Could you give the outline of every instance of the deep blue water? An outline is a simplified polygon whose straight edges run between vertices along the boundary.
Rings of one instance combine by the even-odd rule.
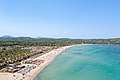
[[[85,45],[77,46],[70,48],[65,51],[60,55],[56,58],[57,59],[46,68],[37,76],[35,80],[120,80],[120,45],[101,45],[95,44],[97,45]]]

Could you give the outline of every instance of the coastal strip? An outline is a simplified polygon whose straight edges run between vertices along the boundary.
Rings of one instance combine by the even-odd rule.
[[[65,50],[73,46],[66,46],[64,47],[60,47],[62,48],[55,49],[37,58],[44,58],[45,60],[44,64],[43,62],[38,68],[37,67],[35,71],[31,72],[32,75],[31,76],[29,79],[25,79],[28,80],[34,80],[35,77],[46,67],[52,62],[53,62],[55,58]]]
[[[38,60],[44,61],[38,65],[34,64],[25,64],[24,61],[20,63],[22,63],[23,64],[21,65],[26,67],[18,72],[12,73],[0,73],[0,80],[34,80],[35,77],[46,67],[53,61],[54,61],[55,58],[65,50],[71,47],[75,46],[77,45],[74,45],[70,46],[66,46],[51,50],[51,51],[45,54],[34,59],[32,59],[37,61]]]

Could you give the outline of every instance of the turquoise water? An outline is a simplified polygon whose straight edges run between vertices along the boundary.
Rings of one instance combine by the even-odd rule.
[[[37,76],[35,80],[120,80],[120,45],[99,45],[95,44],[97,45],[83,45],[70,48],[65,51],[60,55],[56,58],[57,59],[46,68]]]

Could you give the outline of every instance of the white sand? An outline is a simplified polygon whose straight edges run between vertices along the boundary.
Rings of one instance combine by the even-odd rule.
[[[66,47],[57,48],[59,49],[54,49],[51,51],[43,55],[36,58],[37,59],[42,59],[45,61],[43,63],[38,66],[39,65],[29,64],[21,64],[26,66],[28,65],[31,66],[36,66],[36,68],[31,70],[31,71],[27,73],[24,75],[23,75],[19,73],[0,73],[0,80],[33,80],[37,75],[39,73],[53,61],[60,53],[69,48],[73,46],[64,46]],[[15,75],[15,77],[12,76]]]

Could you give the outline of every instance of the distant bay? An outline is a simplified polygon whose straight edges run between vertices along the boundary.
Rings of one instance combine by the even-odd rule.
[[[35,79],[36,80],[120,80],[120,45],[104,44],[96,44],[94,45],[82,45],[73,47],[66,50],[60,55],[56,58],[56,60],[52,63],[39,74],[38,75]]]

